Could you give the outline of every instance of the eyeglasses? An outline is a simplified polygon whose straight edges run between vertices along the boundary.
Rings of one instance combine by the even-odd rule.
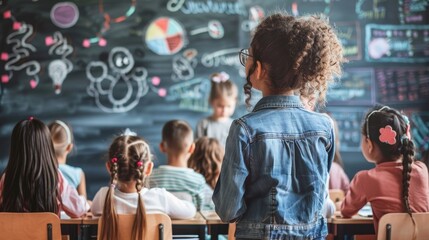
[[[249,50],[247,49],[241,49],[239,53],[239,55],[240,63],[244,66],[245,66],[247,61],[249,57],[253,57],[253,56],[249,54]]]

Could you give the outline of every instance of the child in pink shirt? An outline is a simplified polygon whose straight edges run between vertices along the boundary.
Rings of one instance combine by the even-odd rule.
[[[85,197],[79,196],[75,188],[69,185],[62,175],[58,170],[57,162],[49,129],[44,123],[37,119],[30,118],[29,120],[23,120],[17,123],[12,132],[10,148],[9,160],[4,172],[0,180],[0,212],[52,212],[60,215],[61,210],[71,217],[81,217],[88,211],[90,206],[87,202]]]
[[[414,146],[411,140],[409,122],[407,117],[399,113],[397,110],[385,106],[383,107],[376,107],[367,114],[362,130],[362,135],[361,145],[363,154],[367,161],[375,163],[376,167],[370,170],[361,171],[357,173],[350,184],[350,188],[341,207],[341,212],[344,217],[350,217],[358,212],[367,202],[371,203],[374,219],[374,223],[376,234],[378,230],[378,221],[384,214],[398,212],[406,212],[410,214],[413,212],[425,212],[429,211],[428,169],[422,162],[414,161]]]

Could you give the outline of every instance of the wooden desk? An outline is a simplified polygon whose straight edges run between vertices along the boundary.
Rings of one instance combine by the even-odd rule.
[[[218,240],[218,235],[222,234],[223,235],[227,235],[228,233],[228,228],[229,224],[222,221],[219,217],[215,212],[216,211],[200,211],[201,215],[205,218],[208,228],[208,230],[212,240]]]
[[[342,218],[337,212],[332,218],[328,219],[328,232],[334,235],[334,240],[343,240],[345,235],[362,235],[375,234],[374,226],[372,217],[363,217],[356,215],[351,218]]]
[[[81,222],[82,224],[82,218],[67,218],[65,219],[61,218],[60,220],[61,226],[61,234],[67,236],[69,236],[69,239],[73,240],[75,239],[79,239],[79,238],[80,233],[82,233]]]

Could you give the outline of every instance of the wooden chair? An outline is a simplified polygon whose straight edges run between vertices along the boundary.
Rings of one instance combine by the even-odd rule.
[[[344,201],[342,200],[346,197],[345,196],[344,192],[340,189],[330,189],[329,192],[329,196],[330,198],[334,203]]]
[[[147,218],[145,233],[145,239],[151,240],[160,239],[158,240],[168,239],[172,239],[172,225],[170,217],[168,215],[161,213],[157,213],[155,214],[146,214],[146,220]],[[132,240],[132,228],[135,217],[135,214],[118,214],[118,221],[119,225],[118,227],[119,235],[119,239],[127,239]],[[102,217],[100,217],[98,224],[98,232],[97,239],[101,240],[101,233]]]
[[[20,213],[0,212],[0,234],[2,239],[15,240],[29,239],[36,240],[61,240],[61,226],[59,217],[56,214],[48,212],[30,213]]]
[[[406,213],[390,213],[382,216],[379,222],[379,227],[377,236],[377,240],[399,240],[408,239],[412,240],[413,234],[415,229],[410,216]],[[416,236],[417,236],[416,240],[425,240],[429,239],[429,229],[428,225],[429,219],[429,212],[427,213],[414,213],[412,214],[417,226]]]

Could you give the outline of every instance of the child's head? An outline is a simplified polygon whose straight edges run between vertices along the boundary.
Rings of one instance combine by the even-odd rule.
[[[211,89],[209,97],[209,102],[213,109],[213,117],[216,119],[223,118],[227,118],[231,116],[234,112],[236,105],[238,94],[237,86],[231,81],[228,74],[224,72],[219,72],[221,73],[216,73],[212,74],[211,79]]]
[[[224,150],[217,139],[205,137],[200,137],[202,138],[198,138],[195,144],[195,149],[188,162],[188,167],[192,168],[197,172],[202,174],[205,178],[207,183],[213,188],[215,187],[218,177],[220,173],[221,165],[224,155]]]
[[[362,128],[362,151],[364,155],[369,161],[373,161],[377,163],[400,160],[402,156],[403,176],[403,197],[405,206],[408,212],[410,212],[410,208],[408,202],[408,195],[409,179],[411,171],[411,167],[415,150],[410,134],[410,125],[407,117],[396,110],[385,106],[375,106],[366,116]]]
[[[9,160],[4,172],[4,185],[0,207],[0,211],[11,212],[21,212],[25,211],[34,212],[51,212],[58,213],[57,194],[58,180],[57,163],[49,130],[45,124],[39,120],[31,117],[29,120],[23,120],[17,123],[12,132],[11,139]]]
[[[160,147],[162,151],[168,154],[177,154],[175,155],[181,154],[188,153],[193,145],[194,138],[193,137],[193,130],[187,122],[180,120],[170,120],[163,126],[162,133],[162,141]]]
[[[271,95],[281,94],[292,90],[299,93],[303,98],[310,98],[316,95],[318,101],[323,104],[329,83],[333,81],[333,76],[341,74],[341,63],[343,62],[342,49],[341,45],[333,29],[325,18],[318,16],[312,16],[294,17],[289,15],[277,13],[269,16],[259,24],[255,32],[250,45],[250,49],[245,49],[240,52],[240,61],[246,68],[247,82],[244,86],[244,91],[247,96],[246,103],[249,104],[251,96],[251,90],[252,86],[260,90],[261,86],[261,80],[266,85],[268,93]]]
[[[106,196],[103,212],[102,236],[115,236],[117,237],[112,239],[117,239],[118,233],[116,224],[117,220],[116,212],[113,199],[114,192],[114,188],[122,184],[131,184],[135,183],[135,188],[138,195],[138,204],[135,221],[133,227],[133,238],[134,240],[137,233],[142,240],[140,236],[142,232],[141,229],[145,229],[145,211],[143,202],[139,193],[143,186],[144,178],[149,175],[150,175],[153,165],[151,161],[151,155],[149,146],[143,139],[137,136],[132,136],[124,135],[115,138],[110,146],[108,155],[109,157],[107,164],[111,178],[111,185]]]
[[[55,120],[55,121],[49,124],[48,126],[51,133],[51,137],[54,145],[55,153],[58,159],[59,158],[64,158],[73,148],[73,143],[74,139],[71,127],[66,123],[62,121],[58,120]]]

